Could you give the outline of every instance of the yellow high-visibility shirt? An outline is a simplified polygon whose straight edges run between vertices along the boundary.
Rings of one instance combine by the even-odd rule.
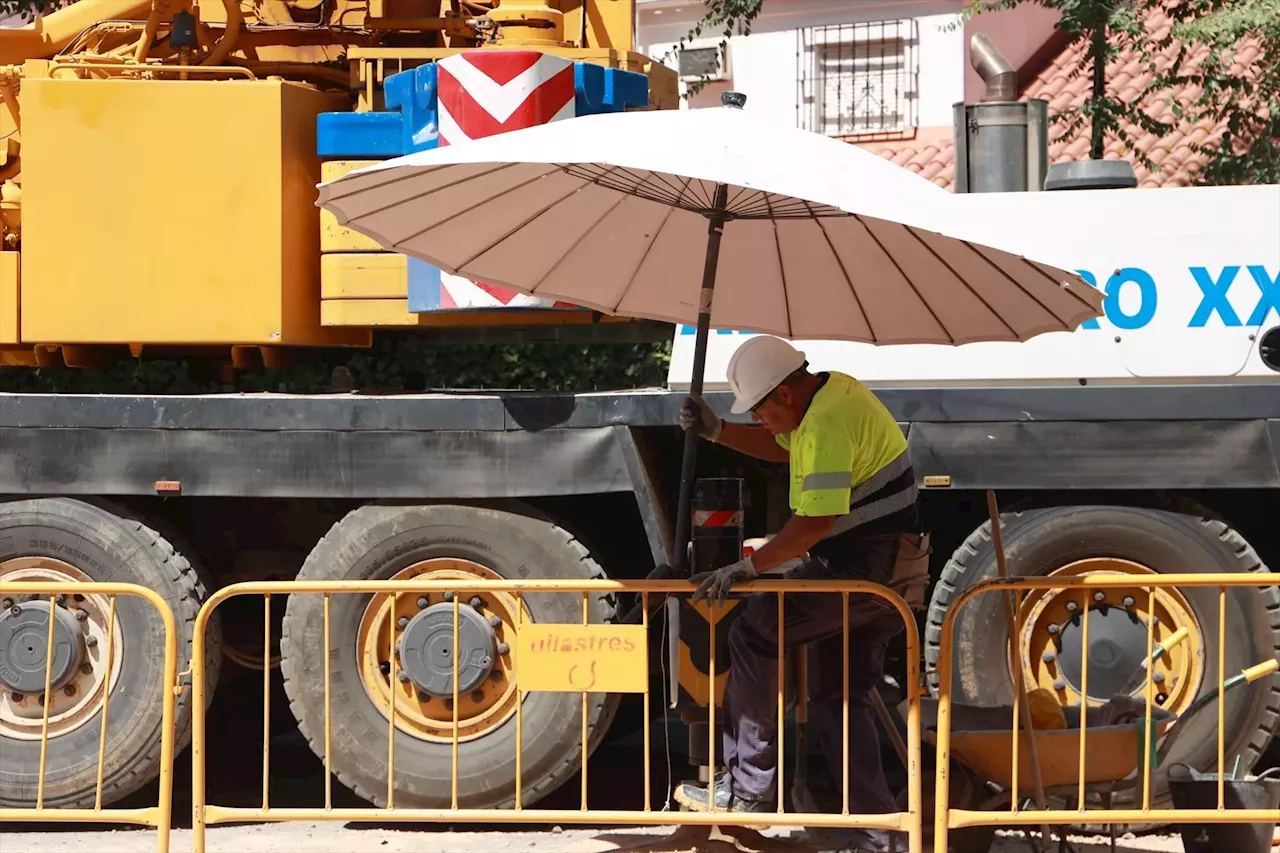
[[[777,443],[790,452],[790,505],[796,516],[845,516],[851,512],[851,498],[861,486],[866,494],[858,497],[880,496],[881,491],[892,492],[887,510],[896,511],[902,509],[893,499],[907,487],[901,481],[906,474],[910,493],[909,505],[914,502],[915,488],[906,456],[907,440],[892,415],[868,388],[851,376],[834,371],[814,396],[799,426],[791,434],[776,436]],[[881,516],[873,511],[869,517],[854,521],[868,521]]]

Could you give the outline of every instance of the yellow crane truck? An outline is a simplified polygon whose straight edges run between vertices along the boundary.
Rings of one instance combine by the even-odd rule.
[[[573,112],[678,108],[677,72],[633,50],[635,0],[78,0],[24,27],[0,32],[0,368],[92,368],[121,359],[202,358],[235,370],[285,365],[300,352],[353,353],[391,335],[445,342],[502,328],[589,340],[636,340],[644,325],[567,306],[511,303],[478,283],[452,281],[341,228],[315,208],[315,184],[361,164],[440,143],[448,64],[458,58],[527,70],[546,59],[572,78]],[[114,580],[155,588],[176,612],[185,670],[194,616],[211,590],[239,580],[394,578],[637,578],[668,559],[679,455],[678,392],[664,388],[600,393],[353,393],[337,387],[321,394],[0,393],[0,806],[31,806],[35,798],[44,702],[51,703],[45,805],[93,805],[102,696],[111,690],[104,801],[116,801],[156,777],[160,731],[159,623],[141,602],[118,601],[112,685],[103,684],[108,607],[94,596],[57,602],[52,689],[45,695],[43,658],[9,639],[50,620],[49,604],[3,593],[8,580]],[[1280,559],[1273,508],[1280,491],[1280,408],[1273,387],[1054,384],[916,382],[879,392],[905,427],[934,535],[936,587],[924,627],[934,629],[957,589],[995,572],[981,490],[998,487],[1010,515],[1011,572],[1264,571]],[[324,658],[333,666],[332,769],[345,786],[382,804],[391,696],[397,712],[396,805],[449,807],[455,708],[448,674],[389,664],[387,636],[418,644],[453,604],[427,597],[406,601],[393,626],[368,597],[334,596],[331,648],[312,642],[322,600],[301,594],[273,606],[270,644],[247,598],[226,604],[209,626],[208,695],[240,690],[228,673],[270,667],[304,736],[323,754]],[[467,600],[460,659],[484,661],[460,673],[458,806],[484,809],[513,803],[515,676],[501,646],[516,617],[512,600]],[[1217,683],[1217,596],[1168,592],[1155,601],[1136,593],[1091,610],[1091,643],[1106,666],[1089,674],[1091,702],[1127,679],[1144,658],[1147,619],[1192,637],[1158,664],[1162,705],[1177,712]],[[523,704],[523,802],[531,804],[563,784],[580,766],[584,712],[590,751],[631,716],[619,696],[532,693]],[[712,448],[699,455],[700,476],[720,478],[705,493],[740,496],[745,521],[726,548],[778,529],[787,516],[785,472]],[[668,696],[689,713],[691,764],[708,740],[694,722],[728,669],[725,654],[708,680],[706,613],[681,602],[673,681],[653,690],[656,711]],[[1001,620],[984,611],[962,621],[955,651],[966,699],[1010,697]],[[1234,671],[1280,653],[1280,593],[1228,595],[1228,667]],[[1280,679],[1236,689],[1227,699],[1228,755],[1254,765],[1280,722]],[[1080,651],[1079,621],[1042,607],[1030,613],[1022,650],[1028,677],[1078,703],[1079,672],[1043,663],[1055,643]],[[1216,759],[1212,736],[1198,728],[1169,753],[1204,770]],[[560,622],[581,612],[554,596],[528,596],[526,620]],[[619,620],[636,602],[602,596],[591,599],[592,620]],[[179,746],[190,738],[190,688],[177,705]],[[257,712],[261,683],[251,678],[242,702]],[[929,660],[937,659],[936,630],[923,630]],[[1073,448],[1070,466],[1042,448]],[[713,626],[723,650],[729,615]]]

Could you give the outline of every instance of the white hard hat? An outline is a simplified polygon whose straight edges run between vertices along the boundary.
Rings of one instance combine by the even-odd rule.
[[[783,339],[762,335],[750,339],[735,351],[727,366],[727,378],[735,397],[731,410],[733,414],[744,414],[757,405],[787,377],[806,363],[805,355]]]

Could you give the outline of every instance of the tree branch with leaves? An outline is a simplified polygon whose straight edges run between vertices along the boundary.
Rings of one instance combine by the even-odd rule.
[[[1197,47],[1206,54],[1188,69],[1177,67],[1164,82],[1171,86],[1192,84],[1201,91],[1194,103],[1173,105],[1176,116],[1192,122],[1207,118],[1224,128],[1221,138],[1208,145],[1198,144],[1196,148],[1210,155],[1199,177],[1202,184],[1280,184],[1280,0],[1179,0],[1171,5],[1171,15],[1176,21],[1171,34],[1183,43],[1187,52]],[[1240,51],[1249,49],[1249,56],[1241,63]]]

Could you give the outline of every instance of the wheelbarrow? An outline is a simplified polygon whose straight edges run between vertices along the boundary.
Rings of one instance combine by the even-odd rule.
[[[1018,759],[1018,790],[1014,792],[1012,707],[951,704],[951,753],[953,760],[949,798],[953,807],[976,810],[1008,809],[1016,795],[1020,801],[1031,794],[1035,785],[1026,732],[1021,732]],[[1121,724],[1102,724],[1110,712],[1107,705],[1089,707],[1086,715],[1084,778],[1087,794],[1099,794],[1105,808],[1109,808],[1112,794],[1127,780],[1125,787],[1142,785],[1139,775],[1144,762],[1155,768],[1160,760],[1156,745],[1174,724],[1195,714],[1219,697],[1217,687],[1195,701],[1180,717],[1165,709],[1153,706],[1150,723],[1152,743],[1146,743],[1148,724],[1145,714]],[[1039,729],[1034,732],[1043,786],[1047,795],[1074,797],[1079,793],[1081,726],[1079,706],[1062,707],[1066,729]],[[989,853],[996,827],[972,827],[950,832],[950,846],[953,853]],[[1268,660],[1224,680],[1224,691],[1280,671],[1280,661]],[[921,699],[922,739],[936,747],[938,699]],[[906,719],[906,702],[897,710]],[[1111,849],[1115,849],[1114,827],[1111,836]]]

